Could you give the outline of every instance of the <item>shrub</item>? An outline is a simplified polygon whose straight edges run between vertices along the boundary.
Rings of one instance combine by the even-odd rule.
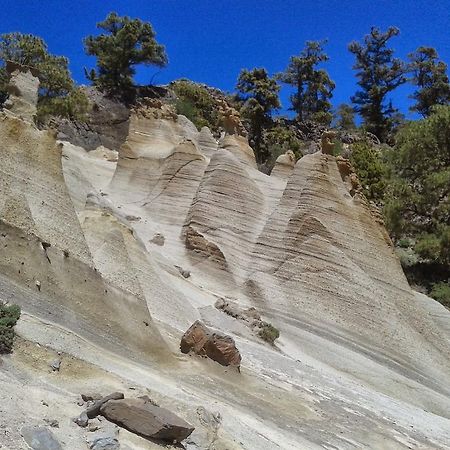
[[[175,104],[177,114],[185,115],[199,130],[204,126],[206,126],[213,130],[217,128],[219,120],[219,116],[215,99],[206,88],[189,80],[181,79],[172,83],[172,87],[177,97]]]
[[[18,320],[20,316],[20,307],[16,305],[7,305],[0,301],[0,354],[10,353],[12,350],[15,333],[14,332],[14,327]]]
[[[363,188],[365,194],[368,199],[380,203],[383,199],[386,186],[386,166],[383,160],[381,150],[369,142],[365,141],[361,141],[352,145],[350,158]]]
[[[441,282],[433,285],[433,287],[431,291],[430,296],[445,306],[449,308],[450,308],[450,283],[448,282]]]
[[[410,247],[411,246],[411,242],[410,239],[406,238],[401,238],[400,240],[399,238],[398,244],[397,242],[398,247],[406,249]]]
[[[269,163],[273,165],[278,157],[290,150],[292,151],[297,159],[303,156],[301,149],[302,143],[296,134],[293,128],[280,124],[276,124],[274,127],[264,132],[264,144],[267,148],[267,152],[269,155]]]
[[[44,123],[51,117],[64,117],[82,122],[85,122],[87,118],[87,113],[89,109],[89,101],[86,95],[81,88],[76,88],[70,92],[66,97],[44,97],[40,98],[38,103],[37,120],[38,123]]]
[[[265,341],[273,345],[275,340],[280,337],[280,331],[271,324],[266,322],[262,322],[262,325],[258,333],[259,336]]]

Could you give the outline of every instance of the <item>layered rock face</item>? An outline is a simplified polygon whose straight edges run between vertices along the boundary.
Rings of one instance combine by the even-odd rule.
[[[76,339],[113,353],[114,358],[98,352],[94,363],[137,385],[154,386],[196,430],[191,437],[199,448],[297,449],[302,448],[440,448],[450,445],[449,398],[450,357],[445,312],[437,320],[410,289],[383,228],[361,194],[348,162],[318,151],[296,161],[291,152],[279,157],[270,177],[257,170],[254,156],[235,115],[227,132],[218,142],[207,128],[197,131],[193,124],[164,105],[150,101],[131,112],[129,135],[117,154],[103,147],[91,152],[67,143],[57,143],[52,133],[39,131],[18,118],[0,117],[3,163],[0,168],[1,290],[38,321],[67,329],[67,348],[82,359],[93,360],[87,353],[68,344]],[[183,356],[178,347],[184,332],[197,320],[232,337],[240,353],[241,375],[206,359]],[[245,324],[213,306],[219,298],[229,299],[243,309],[256,308],[263,319],[281,330],[275,348],[257,338]],[[220,410],[217,416],[197,409],[199,404]],[[23,325],[23,334],[37,338],[33,327]]]

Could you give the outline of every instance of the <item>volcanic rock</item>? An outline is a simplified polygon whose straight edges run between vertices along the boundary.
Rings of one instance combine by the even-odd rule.
[[[186,332],[182,337],[180,347],[181,353],[188,353],[191,351],[199,355],[206,356],[224,366],[233,366],[239,368],[241,361],[241,356],[239,351],[236,347],[232,337],[217,332],[213,332],[202,323],[197,320]]]
[[[168,410],[154,405],[150,402],[141,398],[136,399],[110,400],[101,407],[101,413],[105,418],[114,423],[125,428],[129,431],[148,438],[162,440],[170,442],[180,442],[188,437],[195,429],[185,421]]]

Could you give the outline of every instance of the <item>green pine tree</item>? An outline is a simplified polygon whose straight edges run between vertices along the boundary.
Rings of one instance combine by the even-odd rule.
[[[291,56],[289,64],[285,71],[277,75],[282,82],[292,86],[295,90],[291,97],[292,110],[296,112],[297,116],[300,121],[309,120],[315,120],[328,125],[332,118],[330,101],[335,84],[324,69],[319,69],[318,65],[329,60],[323,48],[327,41],[307,41],[305,47],[298,56]]]
[[[413,74],[412,81],[418,88],[411,97],[416,103],[409,109],[419,112],[422,116],[427,117],[430,113],[432,106],[439,104],[444,105],[450,103],[450,87],[449,78],[447,74],[447,66],[444,62],[440,60],[436,49],[429,47],[419,47],[416,51],[408,55],[410,62],[410,68]]]
[[[271,115],[273,111],[281,107],[278,95],[280,88],[275,79],[270,77],[264,68],[256,68],[252,70],[243,69],[240,73],[236,87],[242,104],[241,113],[243,118],[248,121],[250,130],[250,139],[253,143],[256,159],[258,163],[263,163],[269,156],[267,149],[263,145],[263,130],[271,124]]]
[[[164,46],[157,43],[155,33],[150,23],[124,16],[120,16],[112,11],[104,21],[97,24],[97,28],[102,29],[103,33],[97,36],[88,36],[84,41],[86,54],[97,57],[97,70],[86,71],[87,78],[100,89],[110,94],[126,98],[131,94],[134,83],[135,66],[141,64],[162,67],[166,66],[168,61]]]
[[[394,57],[394,50],[388,47],[389,40],[399,34],[398,28],[391,27],[385,32],[381,32],[377,27],[372,27],[371,32],[365,36],[363,43],[355,42],[350,43],[348,49],[355,55],[356,61],[353,67],[357,72],[358,84],[360,88],[352,98],[356,110],[362,117],[366,130],[376,135],[382,142],[386,141],[393,127],[392,118],[398,111],[386,97],[389,93],[406,82],[407,65],[399,59]]]

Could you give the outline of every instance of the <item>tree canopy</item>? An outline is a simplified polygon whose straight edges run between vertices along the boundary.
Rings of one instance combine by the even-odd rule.
[[[350,43],[348,48],[355,56],[356,60],[353,67],[356,71],[356,75],[360,88],[351,99],[355,106],[356,111],[362,116],[365,128],[370,132],[374,134],[382,141],[386,141],[393,126],[392,118],[398,111],[386,97],[389,93],[407,81],[407,65],[399,59],[394,57],[394,50],[388,47],[389,40],[399,34],[399,29],[395,27],[389,27],[385,33],[373,26],[370,33],[364,37],[364,43],[354,42]]]
[[[420,256],[432,262],[450,267],[450,106],[434,106],[428,118],[422,120],[411,122],[400,130],[397,136],[395,149],[391,153],[391,160],[390,165],[392,172],[386,203],[386,215],[389,227],[396,236],[408,235],[416,237],[415,249]]]
[[[278,95],[280,88],[275,79],[270,77],[264,68],[256,68],[251,70],[244,69],[240,73],[236,87],[239,94],[240,99],[243,104],[241,110],[242,116],[250,123],[250,137],[253,142],[257,161],[260,163],[265,161],[269,155],[262,145],[263,129],[270,124],[272,111],[281,107]]]
[[[100,35],[87,37],[84,41],[86,54],[97,57],[97,68],[87,72],[87,76],[96,87],[108,93],[123,96],[129,94],[134,82],[133,77],[136,71],[135,66],[140,64],[164,67],[168,61],[164,46],[160,45],[156,40],[156,35],[151,24],[138,19],[133,19],[127,16],[120,16],[112,11],[105,20],[97,24],[97,28],[103,31]]]
[[[411,97],[417,102],[409,109],[419,112],[424,117],[429,115],[433,106],[439,104],[444,105],[450,103],[450,85],[447,73],[447,66],[444,62],[440,60],[436,49],[429,47],[419,47],[416,51],[408,55],[410,62],[410,69],[413,75],[412,81],[418,88]]]
[[[296,112],[299,120],[315,120],[327,124],[331,123],[332,116],[330,112],[331,108],[330,101],[335,84],[324,69],[316,67],[321,63],[328,61],[328,57],[323,48],[327,41],[307,41],[305,47],[298,56],[292,56],[288,65],[284,72],[278,74],[278,78],[283,82],[293,87],[295,91],[291,96],[292,110]]]
[[[341,130],[351,131],[356,129],[355,118],[355,112],[352,106],[345,103],[341,103],[337,108],[335,114],[334,126]]]

